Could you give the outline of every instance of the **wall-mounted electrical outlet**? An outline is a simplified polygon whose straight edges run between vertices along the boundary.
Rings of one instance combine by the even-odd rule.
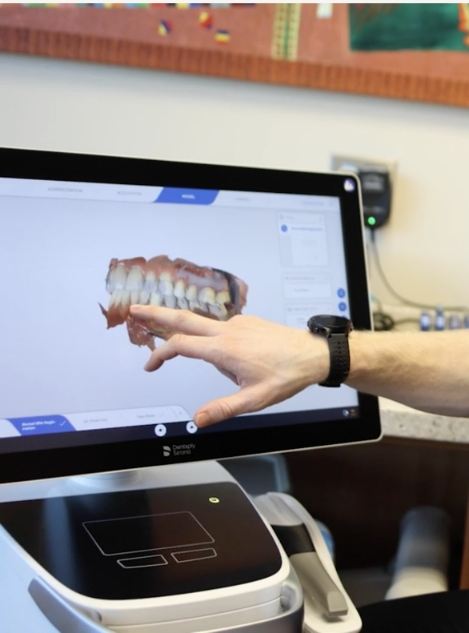
[[[396,177],[397,165],[396,161],[386,161],[341,155],[332,155],[331,166],[333,170],[356,173],[360,180],[363,203],[365,225],[371,229],[375,229],[385,224],[389,219],[391,211],[392,192]]]

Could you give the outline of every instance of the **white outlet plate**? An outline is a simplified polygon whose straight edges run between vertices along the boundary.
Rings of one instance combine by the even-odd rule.
[[[336,171],[345,171],[357,173],[360,170],[368,170],[387,171],[390,177],[391,183],[395,182],[397,170],[397,161],[393,160],[389,160],[385,161],[380,159],[369,158],[337,154],[331,155],[331,168]]]

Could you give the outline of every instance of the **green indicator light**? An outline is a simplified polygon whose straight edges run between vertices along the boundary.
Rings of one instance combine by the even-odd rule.
[[[373,216],[369,216],[367,220],[368,225],[373,226],[375,226],[377,221],[375,217]]]
[[[213,504],[217,504],[220,503],[220,499],[217,497],[210,497],[209,500],[209,502]]]

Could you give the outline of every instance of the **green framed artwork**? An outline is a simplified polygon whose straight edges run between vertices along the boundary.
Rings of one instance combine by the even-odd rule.
[[[351,49],[356,51],[360,50],[375,51],[382,50],[461,51],[469,52],[469,3],[436,3],[434,4],[389,4],[351,5],[349,10],[350,18],[350,41]]]
[[[0,51],[148,68],[286,85],[469,107],[469,3],[405,4],[310,4],[296,3],[262,4],[242,3],[226,4],[188,3],[166,4],[31,4],[0,4]]]

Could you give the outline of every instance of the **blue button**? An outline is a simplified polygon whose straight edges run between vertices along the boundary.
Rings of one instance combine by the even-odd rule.
[[[218,190],[199,189],[177,188],[163,188],[163,189],[155,202],[160,203],[192,204],[197,205],[209,205],[213,203],[219,192]]]
[[[280,228],[283,233],[284,231],[284,233],[288,231],[288,226],[284,224],[282,224]]]
[[[340,302],[338,305],[338,307],[341,312],[345,312],[347,308],[347,304],[344,302]]]
[[[340,298],[344,298],[346,294],[346,292],[344,288],[339,288],[337,291],[337,296]]]
[[[63,415],[48,415],[8,419],[22,436],[38,435],[56,433],[71,432],[76,430]]]

